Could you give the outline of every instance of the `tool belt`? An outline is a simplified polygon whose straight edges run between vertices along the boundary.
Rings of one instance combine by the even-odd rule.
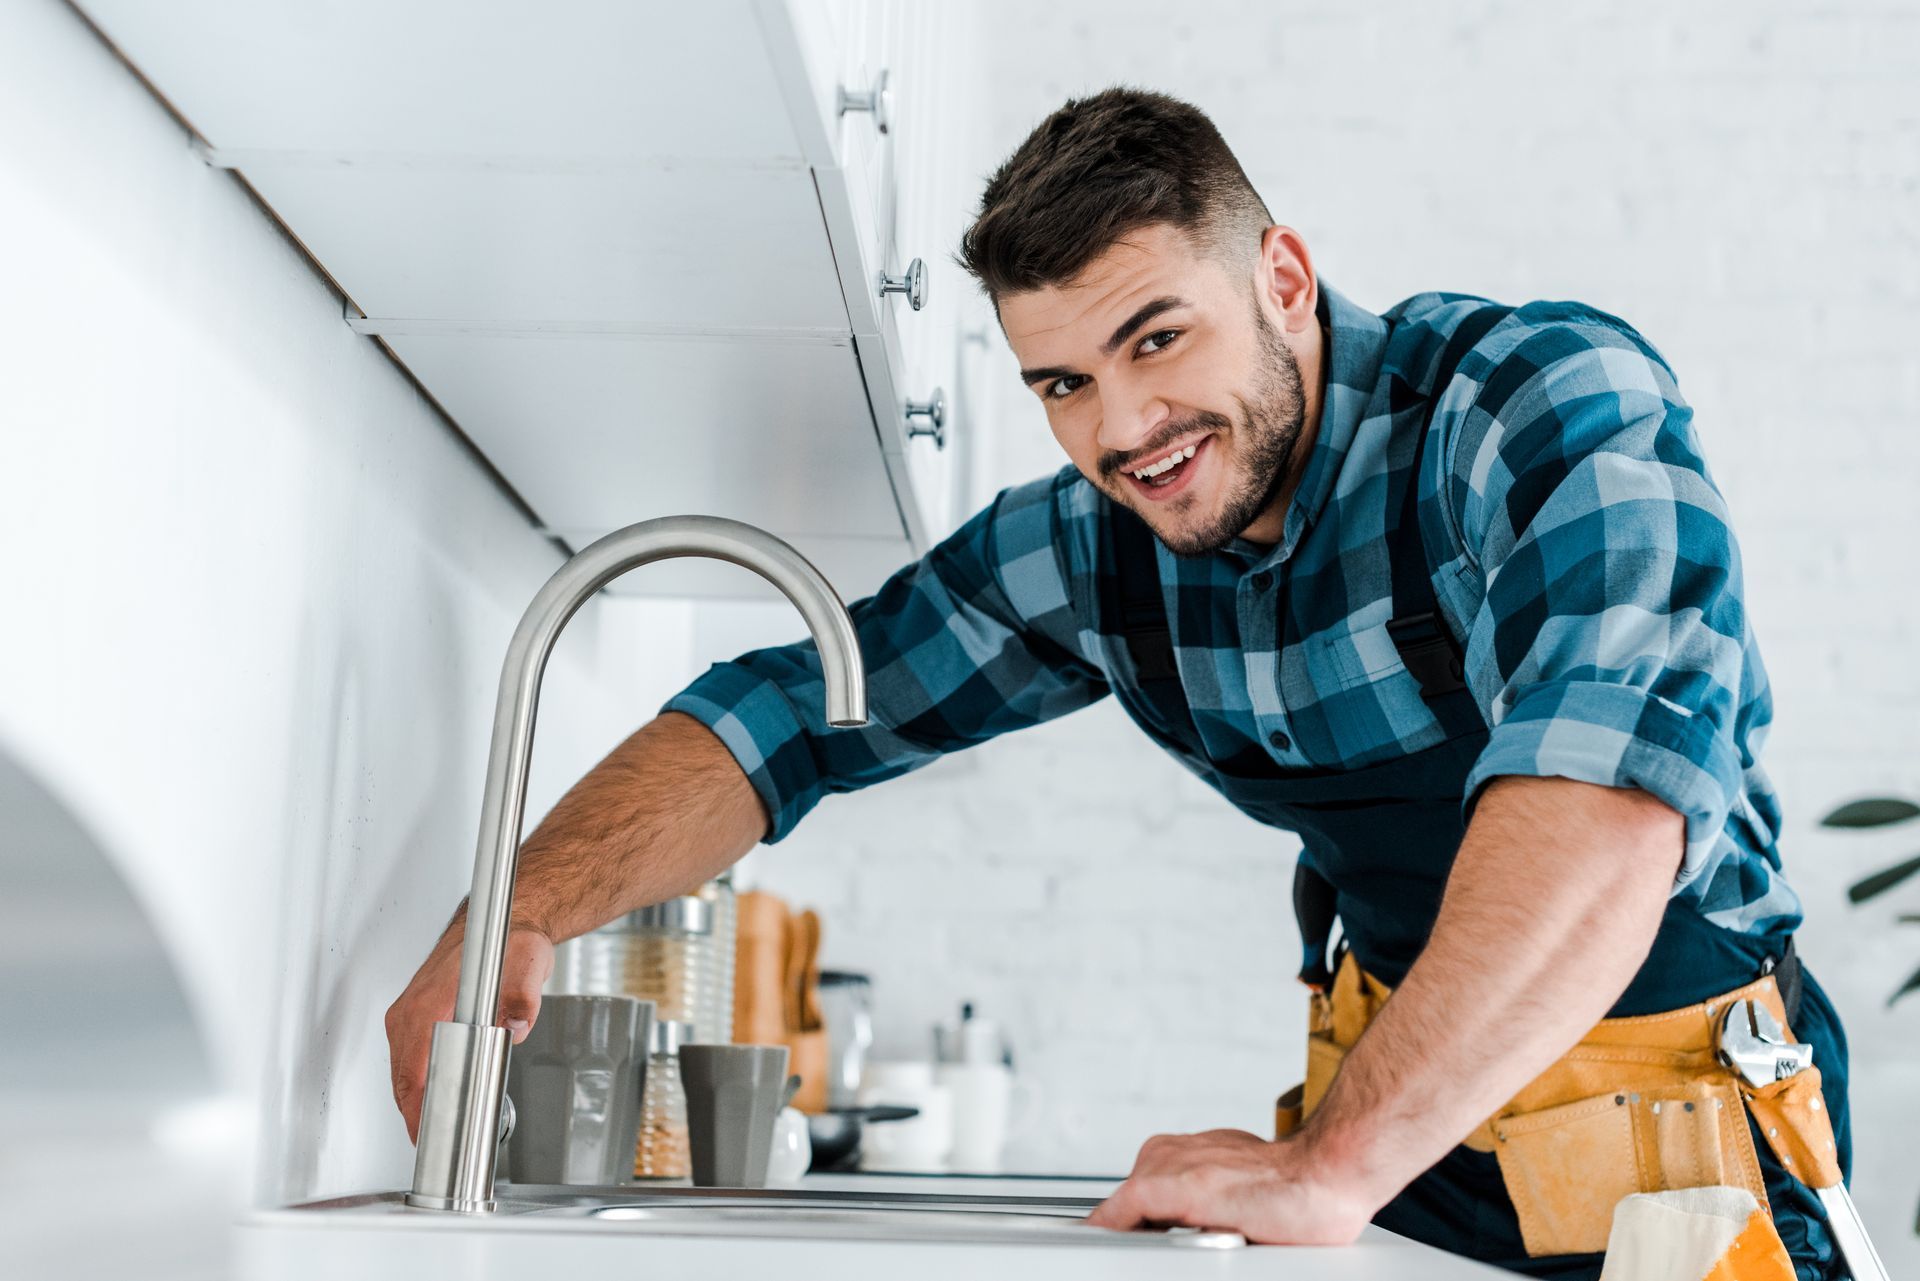
[[[1747,1110],[1785,1169],[1814,1187],[1840,1180],[1832,1126],[1821,1097],[1817,1067],[1757,1089],[1719,1061],[1716,1052],[1721,1017],[1732,1001],[1757,1000],[1786,1025],[1789,1014],[1772,974],[1698,1005],[1648,1015],[1606,1019],[1492,1116],[1461,1139],[1466,1148],[1495,1155],[1530,1257],[1604,1251],[1616,1205],[1629,1194],[1721,1185],[1743,1188],[1765,1209],[1769,1208]],[[1346,954],[1328,986],[1312,995],[1305,1082],[1282,1095],[1276,1105],[1276,1136],[1296,1130],[1323,1099],[1342,1061],[1392,993]]]

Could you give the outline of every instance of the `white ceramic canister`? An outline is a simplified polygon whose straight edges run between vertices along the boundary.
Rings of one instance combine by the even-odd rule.
[[[954,1136],[952,1090],[935,1079],[934,1064],[927,1061],[869,1062],[859,1096],[861,1106],[888,1104],[916,1107],[920,1114],[907,1120],[872,1123],[862,1125],[859,1166],[862,1170],[944,1172]]]

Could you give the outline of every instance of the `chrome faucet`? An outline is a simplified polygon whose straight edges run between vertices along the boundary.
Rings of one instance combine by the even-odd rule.
[[[645,521],[614,532],[585,548],[560,567],[537,594],[515,631],[504,664],[493,729],[454,1021],[435,1024],[421,1110],[411,1206],[458,1212],[492,1212],[495,1162],[511,1035],[496,1020],[537,704],[544,667],[559,633],[584,601],[625,571],[656,560],[693,556],[723,560],[754,571],[772,583],[800,611],[820,651],[829,724],[848,727],[866,722],[865,672],[855,630],[846,609],[824,577],[792,547],[762,530],[731,520],[702,516],[678,516]]]

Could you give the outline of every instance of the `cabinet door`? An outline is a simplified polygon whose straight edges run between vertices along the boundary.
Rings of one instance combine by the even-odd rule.
[[[315,167],[271,164],[246,170],[247,180],[365,313],[376,320],[369,332],[398,333],[409,322],[435,322],[498,330],[570,328],[746,335],[770,331],[821,336],[844,335],[848,326],[832,250],[824,237],[813,176],[802,168],[618,168],[588,171],[373,165]]]
[[[975,40],[976,16],[970,7],[895,0],[893,20],[881,29],[886,64],[895,69],[895,110],[880,217],[888,271],[902,274],[916,258],[926,265],[926,306],[916,312],[897,294],[882,311],[881,335],[897,353],[897,395],[919,405],[939,394],[945,410],[945,448],[936,448],[926,436],[910,437],[905,456],[911,486],[927,520],[929,534],[936,537],[968,515],[961,480],[970,443],[962,438],[969,425],[963,419],[971,403],[960,384],[962,347],[979,289],[955,260],[961,236],[978,205],[980,179],[973,161],[981,62]],[[912,426],[925,428],[925,418],[916,418]]]
[[[693,5],[610,3],[605,0],[544,0],[539,5],[465,0],[328,0],[324,3],[264,3],[254,0],[77,0],[81,7],[201,134],[223,150],[303,155],[317,163],[349,156],[597,164],[668,158],[703,163],[806,161],[779,82],[771,73],[760,17],[751,0],[705,0]]]
[[[781,534],[899,539],[902,527],[883,460],[876,450],[859,368],[847,343],[747,343],[580,335],[496,337],[467,334],[414,334],[389,338],[396,352],[551,527],[602,531],[652,516],[696,512],[736,518]]]
[[[788,102],[796,118],[796,131],[809,164],[817,168],[835,169],[843,164],[847,133],[839,98],[842,87],[861,88],[853,79],[855,35],[863,25],[868,0],[754,0],[756,13],[776,65],[788,89]]]

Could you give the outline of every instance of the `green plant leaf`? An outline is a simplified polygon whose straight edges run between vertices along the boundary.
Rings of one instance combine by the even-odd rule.
[[[1898,823],[1920,815],[1920,806],[1899,798],[1874,797],[1857,800],[1842,805],[1820,820],[1822,826],[1840,828],[1870,828]]]
[[[1849,887],[1848,897],[1855,904],[1862,903],[1890,889],[1920,871],[1920,856],[1916,856],[1903,862],[1882,870],[1866,877]]]
[[[1920,970],[1916,970],[1905,982],[1888,1000],[1888,1006],[1892,1005],[1904,996],[1912,992],[1920,989]]]

